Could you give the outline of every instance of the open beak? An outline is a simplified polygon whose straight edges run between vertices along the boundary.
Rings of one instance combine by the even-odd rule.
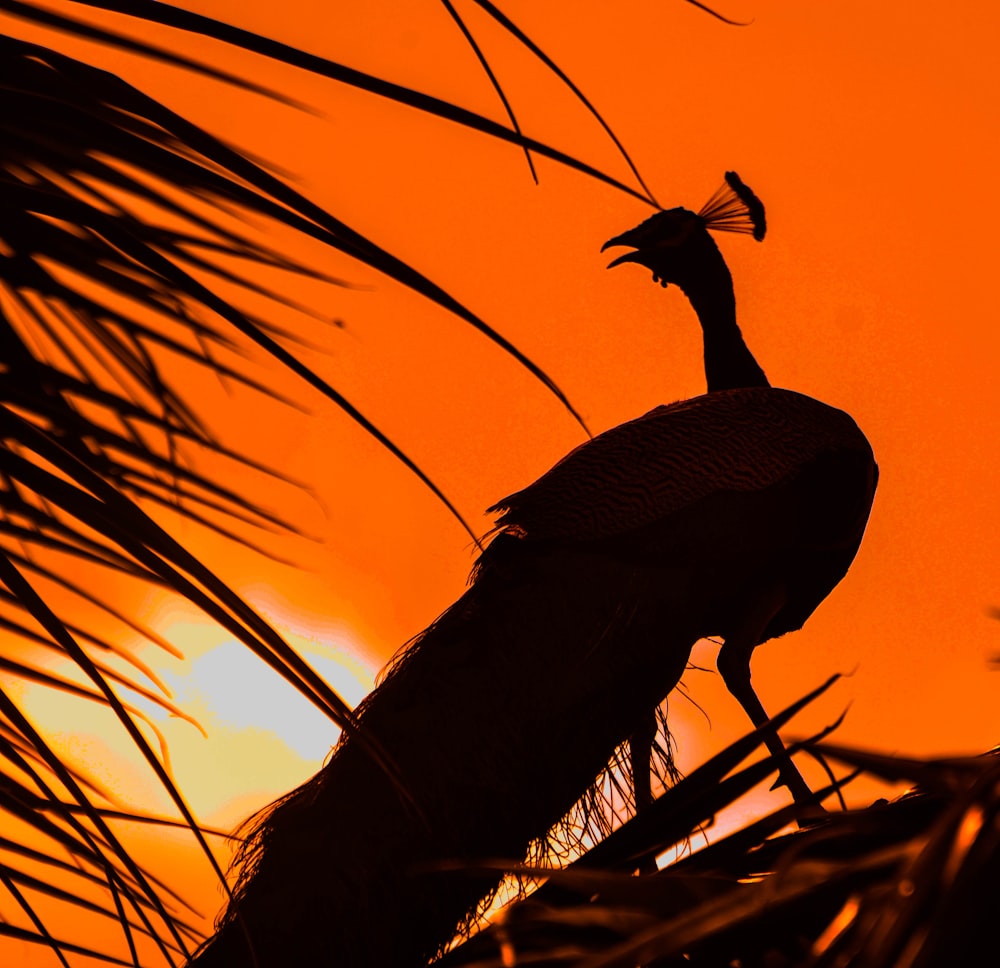
[[[613,246],[625,245],[632,246],[634,251],[628,252],[621,255],[616,258],[608,264],[607,268],[611,268],[627,262],[637,262],[639,259],[638,239],[635,239],[636,231],[632,229],[614,237],[603,244],[601,248],[601,253]]]

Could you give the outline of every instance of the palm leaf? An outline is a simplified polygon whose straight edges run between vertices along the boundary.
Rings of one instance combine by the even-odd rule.
[[[287,527],[281,519],[189,466],[190,455],[202,450],[264,470],[215,439],[178,382],[172,360],[182,360],[279,399],[242,364],[245,348],[253,344],[336,404],[415,473],[463,524],[460,513],[409,456],[288,348],[297,337],[241,306],[242,294],[308,316],[309,310],[255,281],[256,269],[311,276],[334,286],[343,282],[293,262],[262,243],[244,223],[281,225],[373,267],[466,321],[533,373],[579,421],[579,416],[551,378],[489,325],[422,274],[316,205],[257,163],[113,75],[46,47],[0,34],[0,528],[0,627],[6,635],[70,658],[88,685],[0,653],[3,673],[110,706],[213,863],[215,858],[170,774],[164,750],[154,751],[121,688],[176,711],[156,679],[130,653],[68,618],[82,600],[167,648],[161,638],[81,585],[77,572],[111,570],[187,597],[252,649],[336,722],[352,727],[349,708],[250,608],[146,513],[165,508],[247,544],[226,519],[266,530]],[[78,903],[119,922],[133,964],[141,960],[136,937],[147,936],[169,963],[183,953],[191,936],[162,886],[136,863],[109,825],[103,792],[60,760],[9,694],[0,690],[0,753],[12,770],[0,777],[0,809],[31,827],[52,849],[33,853],[32,861],[107,887],[110,903]],[[430,96],[165,4],[128,0],[79,4],[214,37],[445,119],[544,156],[643,199],[642,194],[563,152],[522,135],[508,106],[512,129]],[[24,0],[4,0],[0,10],[30,23],[118,48],[273,97],[276,93],[167,49]],[[0,864],[0,881],[33,927],[4,926],[3,933],[65,951],[122,961],[52,937],[29,895],[65,902],[74,893],[13,863]],[[611,134],[610,129],[560,70],[509,21],[490,14],[567,83]],[[97,656],[112,652],[134,664],[154,688],[119,673]]]
[[[694,836],[720,810],[779,767],[772,757],[730,773],[761,740],[753,733],[721,753],[664,794],[648,809],[563,871],[520,869],[520,875],[548,883],[499,914],[494,925],[450,951],[439,963],[446,968],[496,968],[511,964],[589,968],[663,968],[776,965],[823,968],[849,964],[858,968],[905,968],[981,962],[995,949],[995,883],[1000,871],[1000,759],[995,755],[928,760],[890,756],[819,742],[816,751],[856,767],[857,772],[817,793],[821,800],[863,770],[891,780],[919,781],[920,786],[892,802],[879,801],[869,807],[825,814],[803,828],[788,834],[788,824],[801,810],[795,806],[783,808],[697,851],[683,855],[653,875],[632,875],[641,858]]]

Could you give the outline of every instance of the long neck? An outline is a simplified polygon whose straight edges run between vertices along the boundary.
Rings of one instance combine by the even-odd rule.
[[[736,321],[735,300],[731,275],[717,249],[718,260],[712,259],[711,271],[692,273],[682,286],[698,317],[703,330],[705,370],[709,392],[746,387],[766,387],[770,385],[762,369],[747,346]]]

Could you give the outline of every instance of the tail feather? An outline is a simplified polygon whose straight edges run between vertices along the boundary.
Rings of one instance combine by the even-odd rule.
[[[255,818],[237,859],[240,870],[233,899],[214,938],[193,961],[199,968],[329,963],[348,968],[421,965],[441,949],[498,885],[498,875],[437,870],[443,862],[503,858],[519,863],[531,849],[555,856],[583,831],[599,833],[606,816],[601,800],[622,772],[601,775],[643,715],[656,706],[679,680],[693,644],[704,632],[689,572],[610,560],[604,555],[564,547],[538,546],[501,533],[485,550],[468,591],[398,656],[379,685],[357,710],[360,723],[393,758],[412,801],[406,801],[361,743],[345,736],[318,775]],[[628,812],[628,789],[617,799]]]

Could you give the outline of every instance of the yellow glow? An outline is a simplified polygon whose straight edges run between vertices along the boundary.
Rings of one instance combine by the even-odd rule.
[[[251,811],[310,776],[320,766],[340,733],[338,727],[223,629],[197,620],[189,610],[156,605],[150,609],[154,629],[185,655],[180,660],[151,645],[140,648],[140,654],[170,690],[171,698],[197,721],[207,734],[148,700],[118,690],[121,698],[139,708],[156,728],[139,723],[154,750],[166,751],[171,772],[201,821],[230,827]],[[116,799],[174,815],[169,799],[112,712],[103,706],[23,683],[19,690],[23,709],[50,739],[52,746],[69,761],[85,765]],[[372,687],[373,671],[355,655],[360,651],[345,629],[330,643],[282,629],[287,641],[353,706]],[[72,664],[61,662],[57,671],[68,675]]]

